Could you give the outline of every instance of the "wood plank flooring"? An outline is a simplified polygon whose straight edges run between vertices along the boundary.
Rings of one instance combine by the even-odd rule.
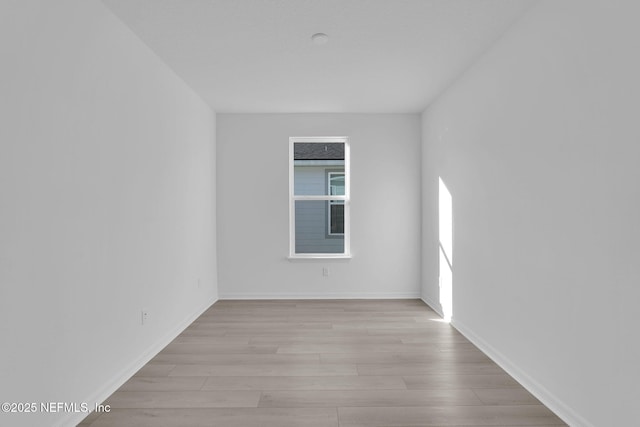
[[[284,301],[219,301],[104,402],[112,407],[111,413],[92,414],[79,425],[83,427],[175,427],[206,426],[259,427],[492,426],[557,426],[565,424],[493,362],[419,300],[288,300]]]

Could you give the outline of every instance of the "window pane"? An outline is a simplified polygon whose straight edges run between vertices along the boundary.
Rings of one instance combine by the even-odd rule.
[[[344,171],[339,172],[329,172],[328,176],[329,178],[329,183],[328,194],[331,195],[345,195],[345,180]]]
[[[329,233],[330,216],[335,215],[336,230],[342,229],[344,232],[344,204],[329,205],[329,201],[295,201],[295,253],[344,253],[344,238],[343,234],[331,235]]]
[[[344,143],[294,143],[294,195],[328,195],[328,172],[344,174]],[[344,182],[342,186],[344,192]]]
[[[335,204],[331,201],[329,213],[330,217],[329,227],[330,234],[344,234],[344,204]]]

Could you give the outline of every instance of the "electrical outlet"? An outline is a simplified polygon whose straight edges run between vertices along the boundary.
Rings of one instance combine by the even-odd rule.
[[[328,277],[329,275],[329,267],[323,267],[322,272],[324,277]]]
[[[142,309],[141,312],[141,324],[144,325],[149,321],[149,313],[148,309]]]
[[[198,278],[197,283],[197,287],[200,288],[201,288],[201,280],[202,279]]]

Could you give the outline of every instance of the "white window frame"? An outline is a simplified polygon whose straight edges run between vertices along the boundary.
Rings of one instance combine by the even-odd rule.
[[[289,204],[290,246],[289,259],[312,259],[316,258],[325,259],[329,258],[332,259],[351,258],[350,245],[350,149],[348,137],[289,137]],[[345,193],[343,196],[333,195],[295,195],[294,143],[344,143],[344,158]],[[295,202],[304,200],[317,201],[323,201],[340,200],[344,202],[344,253],[295,253],[295,246],[296,241],[295,230]]]
[[[332,198],[332,199],[328,201],[327,206],[327,235],[332,236],[343,236],[345,233],[331,233],[331,207],[337,205],[343,206],[345,203],[337,203],[339,199]],[[345,175],[344,172],[333,172],[329,171],[331,172],[327,172],[327,194],[331,195],[331,177],[337,175]],[[346,184],[346,177],[345,179],[345,186]]]

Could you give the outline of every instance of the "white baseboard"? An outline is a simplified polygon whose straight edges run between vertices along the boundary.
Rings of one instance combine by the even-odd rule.
[[[440,304],[430,300],[427,298],[421,295],[420,299],[441,317],[444,317]]]
[[[213,298],[187,317],[163,336],[154,344],[149,347],[143,354],[114,376],[114,378],[97,391],[81,401],[89,403],[90,408],[93,402],[100,404],[105,400],[119,388],[133,375],[161,351],[167,345],[181,333],[206,310],[216,302],[219,298]],[[71,413],[55,425],[59,427],[68,426],[75,426],[88,416],[88,413]]]
[[[559,399],[543,386],[527,374],[509,359],[479,336],[470,328],[452,317],[450,324],[498,365],[517,381],[526,389],[570,426],[596,427],[587,421]],[[440,304],[430,300],[422,295],[421,300],[442,317],[441,307]]]
[[[516,380],[526,389],[559,417],[570,426],[591,427],[596,427],[586,420],[565,404],[542,385],[517,366],[517,364],[513,362],[475,333],[472,329],[457,321],[453,320],[451,324],[464,336]]]
[[[354,299],[419,299],[420,295],[416,292],[408,292],[406,293],[270,293],[266,294],[252,293],[227,293],[218,295],[220,300],[251,300],[249,299],[264,300],[291,299]]]

